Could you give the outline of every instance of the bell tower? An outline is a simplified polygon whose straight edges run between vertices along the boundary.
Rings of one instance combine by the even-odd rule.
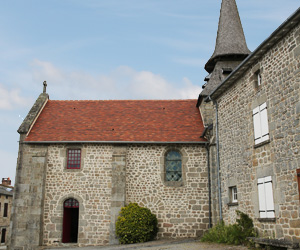
[[[205,105],[203,102],[206,97],[210,95],[210,94],[247,56],[251,53],[247,46],[237,6],[235,0],[222,0],[218,29],[216,40],[215,49],[211,57],[205,65],[205,70],[210,74],[204,79],[206,82],[203,86],[203,91],[200,93],[197,106],[201,106],[201,112],[203,116],[203,120],[206,126],[212,123],[212,121],[209,107],[204,107]]]

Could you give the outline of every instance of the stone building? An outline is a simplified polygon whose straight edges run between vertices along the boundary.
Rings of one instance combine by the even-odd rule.
[[[157,215],[159,222],[158,238],[173,237],[199,237],[213,224],[222,219],[227,223],[235,222],[235,210],[239,209],[251,216],[261,235],[300,242],[299,178],[300,172],[299,143],[300,92],[299,88],[300,60],[300,8],[252,53],[248,49],[235,0],[223,0],[221,8],[215,51],[205,66],[209,74],[198,100],[108,101],[50,101],[44,81],[44,91],[38,98],[19,129],[20,139],[10,243],[10,249],[36,249],[40,246],[69,244],[86,245],[100,245],[116,243],[115,222],[121,207],[130,202],[135,202],[150,209]]]
[[[208,133],[204,136],[212,143],[216,143],[216,148],[211,147],[211,151],[217,151],[213,174],[220,183],[215,183],[213,191],[214,222],[221,217],[226,223],[235,223],[236,209],[240,210],[248,214],[252,219],[261,236],[296,241],[300,242],[300,205],[299,201],[300,189],[300,126],[299,122],[300,116],[300,8],[270,35],[262,44],[237,66],[234,66],[233,59],[239,60],[243,54],[247,54],[247,49],[239,21],[236,14],[228,13],[227,8],[233,9],[234,1],[223,1],[219,28],[215,52],[206,65],[206,69],[211,74],[203,91],[199,96],[198,107],[208,114],[203,119],[206,127],[214,123],[213,137]],[[240,38],[233,41],[228,36],[234,22],[232,18],[236,21],[235,26]],[[235,52],[230,51],[229,47],[221,46],[228,43],[236,47]],[[226,28],[226,23],[231,25]]]
[[[7,239],[9,234],[9,229],[11,213],[12,205],[13,191],[13,187],[11,186],[11,182],[10,178],[2,178],[2,184],[0,184],[0,245],[4,245],[7,243]]]
[[[103,101],[56,101],[50,100],[45,88],[19,129],[20,137],[20,145],[16,186],[14,215],[12,219],[12,228],[11,243],[12,249],[19,247],[29,249],[42,245],[60,245],[66,243],[75,243],[79,245],[101,245],[118,242],[114,234],[115,222],[121,207],[130,202],[135,202],[150,209],[156,214],[159,222],[159,230],[158,237],[192,237],[201,236],[208,227],[209,222],[208,181],[206,140],[200,137],[204,129],[199,111],[195,104],[197,100]]]

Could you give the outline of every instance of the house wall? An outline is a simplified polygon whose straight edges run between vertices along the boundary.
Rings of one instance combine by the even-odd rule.
[[[80,202],[79,215],[79,228],[78,241],[79,245],[100,245],[115,243],[116,238],[113,233],[115,220],[121,207],[126,203],[135,202],[148,208],[157,215],[159,223],[159,230],[158,237],[191,237],[200,236],[208,227],[208,195],[206,149],[202,146],[188,145],[190,146],[180,145],[176,146],[182,154],[183,167],[185,175],[182,185],[178,186],[169,186],[164,181],[163,175],[164,167],[164,154],[170,147],[163,145],[148,145],[124,146],[86,144],[82,145],[50,145],[48,148],[43,221],[43,245],[60,245],[62,240],[63,202],[69,198],[75,198]],[[68,147],[80,147],[82,152],[82,166],[80,170],[66,170],[66,153]]]
[[[300,127],[299,123],[300,111],[300,31],[299,24],[286,36],[281,40],[260,59],[230,88],[218,98],[219,112],[220,154],[222,186],[222,200],[224,220],[228,223],[234,223],[236,217],[235,210],[240,210],[250,215],[259,231],[260,235],[300,241],[300,209],[298,187],[296,175],[296,169],[300,169],[300,154],[299,150],[300,140]],[[259,216],[257,179],[271,175],[272,180],[275,209],[275,220],[260,220]],[[265,102],[267,103],[270,141],[259,146],[254,146],[252,109]],[[238,205],[234,206],[227,205],[230,201],[229,187],[236,185],[238,190]],[[261,73],[262,81],[261,87],[257,87],[255,73],[258,69]]]
[[[1,243],[2,235],[2,230],[5,229],[6,229],[6,233],[5,235],[6,243],[7,241],[9,234],[9,230],[10,220],[12,205],[12,195],[0,194],[0,202],[1,206],[0,213],[0,245],[5,243]],[[4,208],[6,202],[8,204],[7,217],[4,217]]]

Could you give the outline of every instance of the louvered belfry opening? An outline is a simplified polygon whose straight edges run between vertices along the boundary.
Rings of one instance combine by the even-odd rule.
[[[63,224],[63,233],[62,242],[65,243],[77,243],[78,237],[79,207],[79,203],[76,199],[70,198],[71,199],[67,199],[64,203]]]

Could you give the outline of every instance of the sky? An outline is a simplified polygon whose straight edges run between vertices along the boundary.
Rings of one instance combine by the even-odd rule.
[[[17,130],[43,88],[43,81],[47,81],[47,92],[52,100],[82,100],[131,99],[197,99],[207,73],[204,69],[205,64],[213,53],[215,44],[221,0],[44,0],[16,0],[10,1],[0,0],[0,159],[0,178],[10,177],[14,184],[19,135]],[[249,49],[253,51],[283,22],[300,7],[299,0],[236,0]]]

